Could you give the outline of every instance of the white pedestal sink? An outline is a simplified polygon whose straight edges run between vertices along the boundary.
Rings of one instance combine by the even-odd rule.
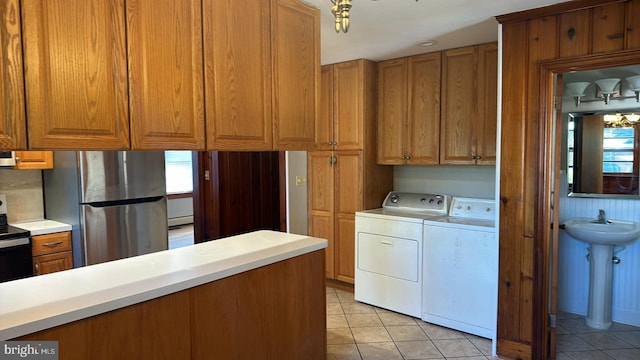
[[[608,220],[604,223],[600,222],[591,218],[573,218],[564,223],[564,227],[567,233],[578,240],[588,243],[590,248],[590,273],[589,292],[588,311],[585,321],[588,326],[598,329],[607,329],[612,325],[611,318],[612,300],[613,250],[614,246],[620,246],[630,244],[640,237],[640,223],[631,221],[613,220]]]

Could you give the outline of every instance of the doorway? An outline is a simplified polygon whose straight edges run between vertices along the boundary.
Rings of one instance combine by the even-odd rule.
[[[257,230],[265,230],[286,231],[285,152],[239,152],[211,151],[194,153],[194,239],[196,243],[212,240]]]
[[[544,237],[544,283],[549,284],[548,288],[540,289],[546,292],[539,314],[544,315],[547,309],[551,315],[548,331],[549,357],[554,360],[558,354],[569,352],[582,352],[580,356],[596,356],[593,358],[612,359],[640,355],[640,341],[636,340],[639,333],[638,328],[619,325],[611,328],[615,334],[598,331],[588,328],[580,314],[558,312],[558,296],[563,279],[558,278],[559,263],[558,259],[561,253],[568,250],[560,246],[560,233],[559,226],[552,226],[566,220],[566,214],[570,206],[566,199],[575,202],[585,202],[579,198],[569,198],[565,193],[567,189],[566,168],[561,168],[562,150],[562,136],[566,131],[560,106],[554,106],[562,93],[563,75],[578,71],[584,71],[637,64],[639,51],[618,53],[614,56],[594,56],[546,61],[540,64],[541,83],[539,94],[542,104],[538,143],[541,150],[537,166],[541,169],[539,179],[545,194],[539,197],[536,232]],[[592,202],[596,209],[607,205],[607,199],[601,197]],[[583,203],[577,205],[584,211],[589,212],[591,208]],[[553,94],[556,77],[558,78],[558,94]],[[585,217],[597,217],[597,209],[594,216],[593,211],[584,214]],[[640,205],[637,213],[632,213],[640,217]],[[574,356],[563,354],[564,358]],[[633,203],[638,204],[637,198]]]

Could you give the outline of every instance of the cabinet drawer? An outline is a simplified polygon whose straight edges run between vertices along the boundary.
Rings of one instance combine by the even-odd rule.
[[[50,254],[65,251],[71,251],[71,232],[61,232],[59,233],[55,233],[42,235],[32,236],[32,255],[35,256],[46,254]]]

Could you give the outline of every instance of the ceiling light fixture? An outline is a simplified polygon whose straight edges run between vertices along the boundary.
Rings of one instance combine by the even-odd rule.
[[[630,127],[635,126],[640,119],[640,115],[634,113],[628,114],[622,114],[619,113],[615,114],[607,114],[603,116],[604,121],[606,127]]]
[[[331,0],[333,5],[331,9],[332,13],[335,17],[335,29],[338,34],[341,30],[342,32],[347,33],[349,26],[349,11],[352,6],[351,4],[351,0]]]

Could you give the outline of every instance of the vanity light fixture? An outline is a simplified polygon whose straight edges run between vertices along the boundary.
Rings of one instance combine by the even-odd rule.
[[[574,97],[575,101],[575,106],[577,107],[580,105],[582,96],[585,96],[585,89],[589,86],[590,82],[575,82],[571,83],[567,83],[566,86],[570,91],[571,93],[570,95]]]
[[[600,90],[600,94],[604,97],[605,104],[609,104],[612,95],[616,93],[616,88],[620,82],[620,78],[608,78],[604,79],[600,79],[595,81],[595,82]]]
[[[335,29],[338,34],[341,30],[342,32],[347,33],[349,26],[349,11],[352,6],[351,4],[351,0],[331,0],[333,5],[331,9],[332,13],[335,17]]]
[[[581,103],[584,103],[604,100],[605,104],[609,104],[611,100],[624,100],[636,98],[636,102],[640,102],[640,75],[633,75],[635,76],[626,77],[625,79],[629,86],[628,88],[624,84],[624,89],[620,78],[610,78],[595,80],[596,85],[595,99],[590,98],[586,100],[582,99],[586,96],[585,91],[589,86],[591,82],[577,82],[565,83],[567,90],[565,95],[574,97],[575,101],[575,106],[579,107]],[[631,91],[635,92],[635,96],[623,96],[623,90],[624,92]]]
[[[627,77],[626,79],[627,81],[630,85],[630,89],[635,92],[635,97],[637,102],[640,102],[640,75],[634,75],[636,76]]]

